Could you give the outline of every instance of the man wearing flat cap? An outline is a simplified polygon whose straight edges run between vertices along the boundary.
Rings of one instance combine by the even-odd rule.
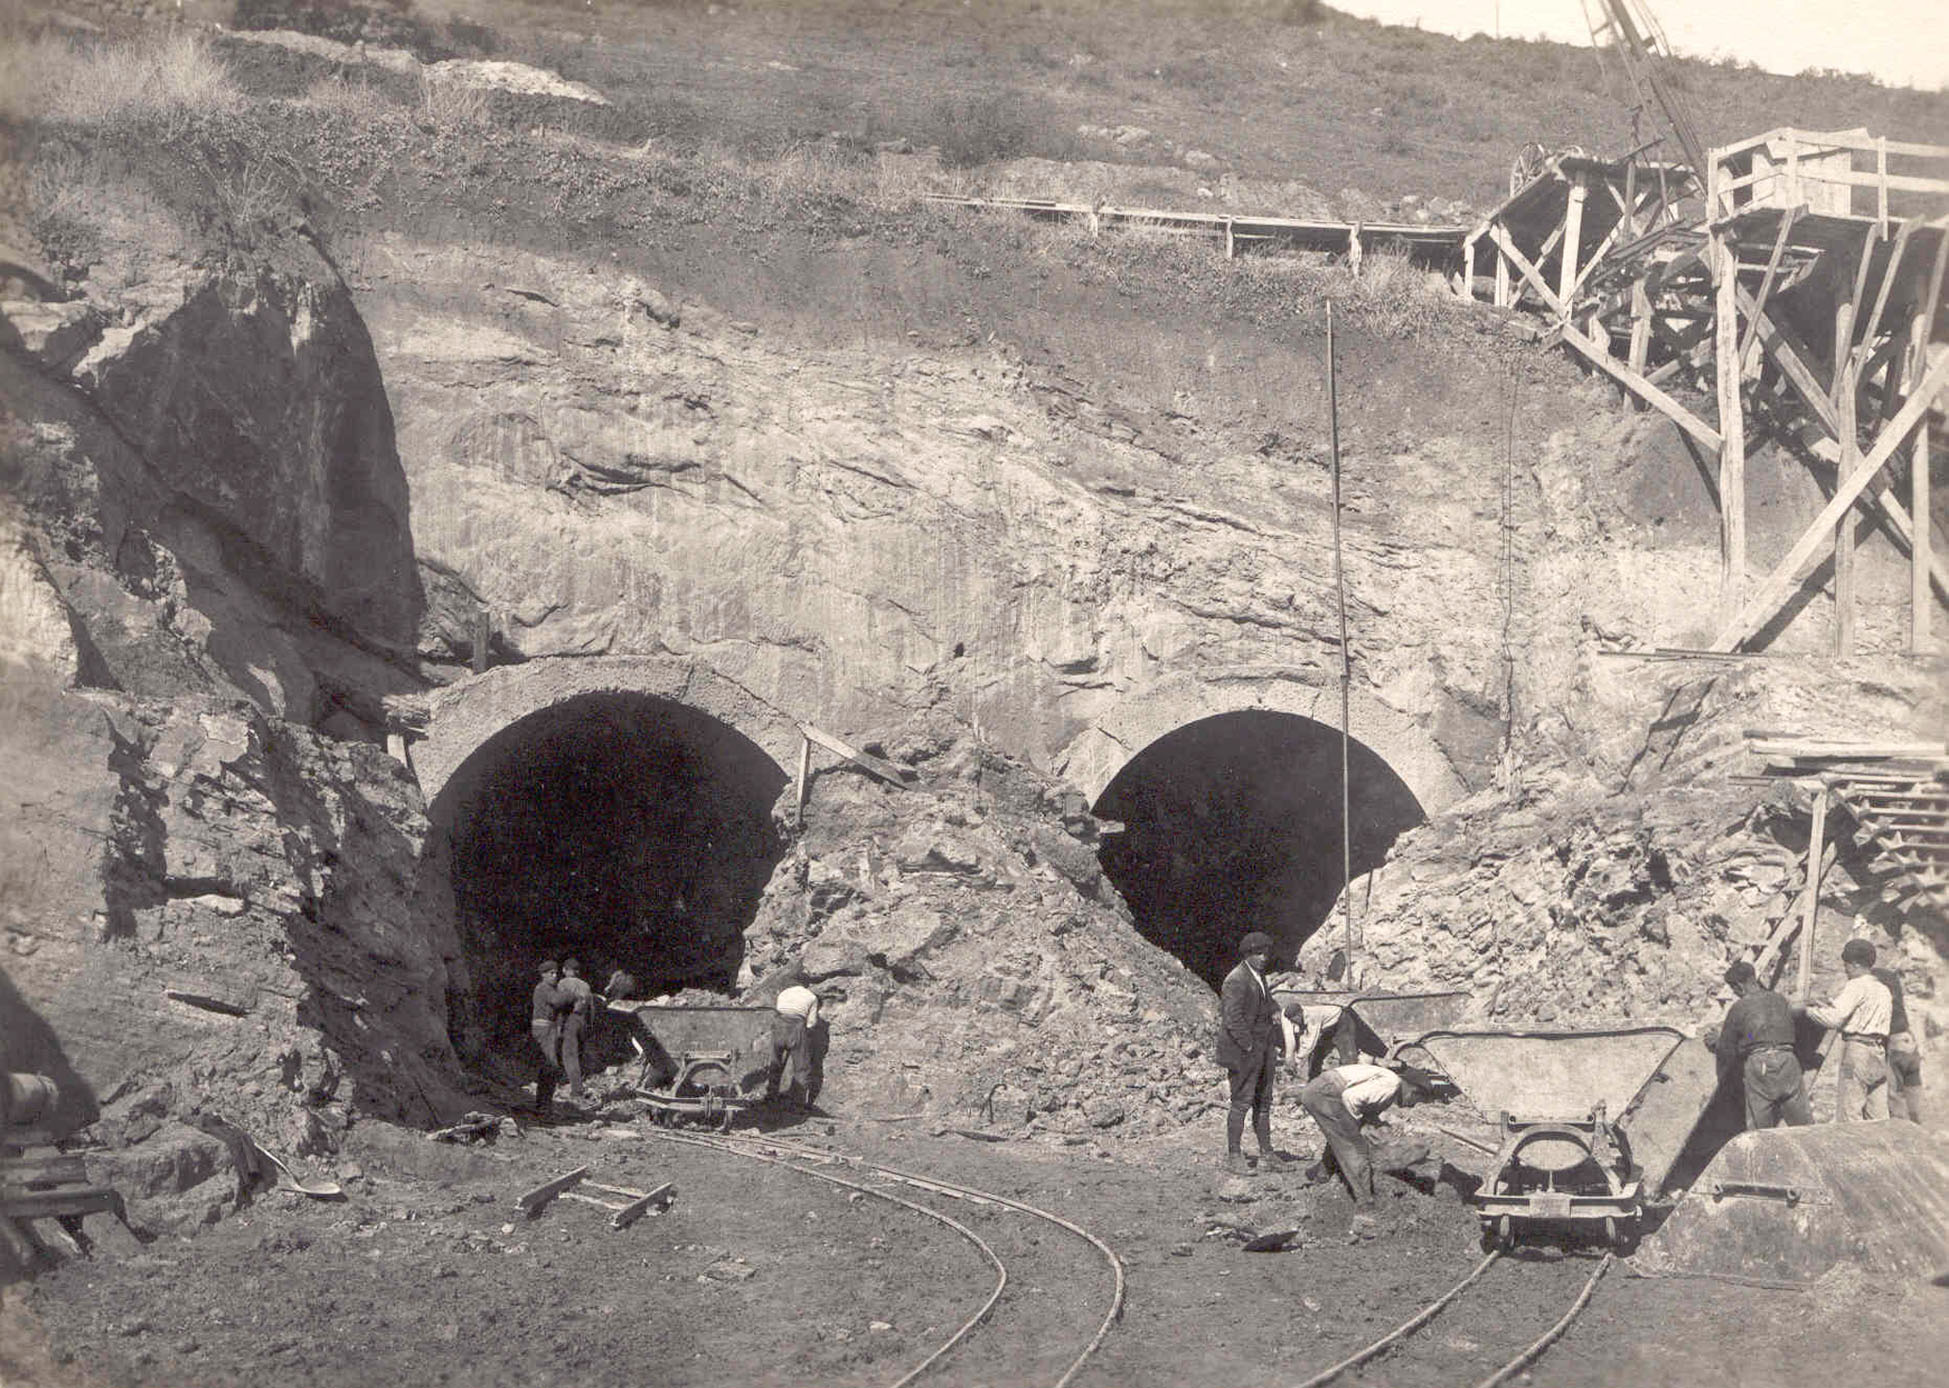
[[[1802,1072],[1795,1054],[1795,1025],[1790,1005],[1782,995],[1761,986],[1751,962],[1739,960],[1726,969],[1723,980],[1737,995],[1723,1022],[1714,1045],[1721,1084],[1736,1069],[1743,1084],[1746,1125],[1749,1129],[1810,1125],[1812,1118]]]
[[[1247,1174],[1253,1169],[1242,1151],[1242,1135],[1249,1112],[1264,1167],[1271,1170],[1287,1164],[1275,1149],[1271,1131],[1271,1109],[1278,1048],[1281,1043],[1278,1006],[1273,1002],[1266,976],[1275,942],[1268,935],[1254,931],[1244,936],[1238,946],[1240,962],[1225,978],[1221,987],[1221,1011],[1216,1053],[1230,1080],[1225,1169],[1234,1174]]]
[[[1840,955],[1848,980],[1828,1006],[1807,1006],[1805,1015],[1820,1026],[1840,1033],[1841,1045],[1835,1121],[1880,1120],[1889,1118],[1886,1046],[1893,1018],[1893,998],[1887,986],[1872,974],[1877,957],[1873,944],[1857,937],[1845,942]]]

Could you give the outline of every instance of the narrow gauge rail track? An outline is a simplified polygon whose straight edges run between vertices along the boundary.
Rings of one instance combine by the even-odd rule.
[[[1504,1256],[1501,1248],[1490,1251],[1463,1279],[1390,1332],[1344,1359],[1295,1385],[1294,1388],[1323,1388],[1393,1349],[1435,1318],[1476,1283]],[[1608,1271],[1616,1255],[1605,1252],[1566,1312],[1546,1331],[1474,1388],[1498,1388],[1521,1372],[1565,1332],[1590,1301],[1602,1276]]]
[[[665,1130],[647,1130],[649,1135],[667,1142],[706,1148],[782,1167],[798,1174],[900,1206],[947,1226],[977,1249],[996,1273],[996,1282],[983,1304],[947,1338],[888,1388],[907,1388],[929,1371],[991,1317],[1010,1281],[1007,1264],[977,1232],[942,1211],[904,1197],[871,1182],[883,1182],[944,1198],[1011,1211],[1052,1226],[1088,1244],[1107,1264],[1111,1282],[1110,1306],[1089,1339],[1053,1382],[1053,1388],[1067,1388],[1106,1339],[1124,1310],[1127,1271],[1113,1249],[1083,1227],[1046,1211],[999,1194],[877,1164],[826,1149],[788,1142],[723,1135],[710,1136]],[[818,1168],[839,1165],[861,1178],[849,1179]]]

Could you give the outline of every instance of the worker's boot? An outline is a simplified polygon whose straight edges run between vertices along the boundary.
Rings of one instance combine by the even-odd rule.
[[[1242,1110],[1230,1109],[1227,1115],[1227,1152],[1224,1162],[1225,1170],[1230,1174],[1243,1176],[1252,1174],[1252,1166],[1242,1150],[1242,1141],[1246,1115]]]
[[[1272,1138],[1269,1115],[1262,1114],[1255,1120],[1254,1130],[1259,1149],[1259,1169],[1263,1171],[1279,1172],[1288,1168],[1293,1163],[1286,1157],[1277,1151]]]

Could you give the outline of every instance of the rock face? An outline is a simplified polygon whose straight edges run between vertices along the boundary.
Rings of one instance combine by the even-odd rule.
[[[0,395],[23,426],[8,434],[0,616],[7,713],[1,733],[20,810],[5,822],[5,1063],[55,1075],[73,1121],[99,1119],[98,1135],[129,1175],[138,1218],[194,1223],[222,1200],[201,1190],[228,1166],[182,1118],[217,1113],[288,1153],[328,1152],[353,1112],[424,1119],[465,1106],[443,1019],[451,925],[424,917],[411,891],[425,822],[416,786],[378,744],[381,697],[422,683],[391,654],[415,630],[419,602],[387,405],[361,323],[331,267],[296,246],[271,259],[226,265],[151,261],[151,278],[94,285],[60,316],[92,340],[21,331],[0,359]]]

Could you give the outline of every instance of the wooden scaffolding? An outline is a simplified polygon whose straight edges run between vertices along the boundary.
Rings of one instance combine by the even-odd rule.
[[[1673,422],[1716,486],[1722,565],[1715,651],[1764,646],[1788,619],[1780,615],[1825,555],[1832,555],[1835,652],[1851,654],[1855,639],[1855,549],[1861,524],[1878,526],[1910,560],[1909,650],[1928,650],[1934,602],[1949,601],[1949,581],[1930,521],[1930,417],[1949,396],[1949,351],[1942,350],[1944,269],[1949,252],[1949,148],[1867,136],[1779,129],[1708,152],[1705,172],[1644,157],[1656,144],[1614,161],[1572,153],[1549,158],[1464,240],[1462,284],[1468,296],[1537,315],[1543,340],[1561,343]],[[1812,470],[1829,499],[1822,511],[1757,582],[1748,575],[1746,459],[1767,441]]]

